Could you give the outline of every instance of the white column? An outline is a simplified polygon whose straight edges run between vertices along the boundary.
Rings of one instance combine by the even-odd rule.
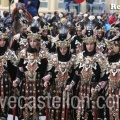
[[[79,8],[82,10],[79,10],[83,13],[86,13],[86,8],[87,8],[86,4],[86,0],[85,1],[81,3],[81,7]]]
[[[9,3],[9,1],[7,0],[1,0],[1,6],[4,7],[8,7]]]
[[[50,8],[51,11],[57,10],[58,4],[57,0],[49,0]]]

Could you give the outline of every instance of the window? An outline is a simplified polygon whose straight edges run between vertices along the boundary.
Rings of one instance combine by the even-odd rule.
[[[102,0],[100,1],[105,3],[105,0]]]
[[[93,5],[93,13],[95,13],[100,14],[98,13],[102,12],[106,11],[106,2],[105,4],[106,0],[94,0],[92,7]]]
[[[94,0],[95,3],[105,3],[107,1],[105,0]]]
[[[48,0],[40,0],[40,7],[45,8],[49,7],[48,6]]]
[[[62,9],[65,8],[64,1],[65,0],[58,0],[58,9]]]

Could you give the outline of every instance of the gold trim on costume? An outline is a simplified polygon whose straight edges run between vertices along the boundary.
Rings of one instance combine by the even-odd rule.
[[[56,44],[56,47],[69,47],[71,44],[72,38],[71,40],[71,36],[68,32],[67,37],[68,38],[64,39],[64,41],[59,40],[59,35],[57,35],[53,40],[52,38],[52,42]]]
[[[40,34],[36,33],[31,33],[33,32],[27,34],[27,39],[34,39],[35,40],[36,39],[40,41],[41,39]]]
[[[0,32],[0,39],[8,39],[8,35],[9,34],[5,33]]]
[[[83,39],[83,43],[91,43],[96,42],[97,38],[96,40],[96,36],[92,36],[88,37],[86,35]]]
[[[99,29],[97,29],[97,32],[105,32],[105,28],[103,27]]]

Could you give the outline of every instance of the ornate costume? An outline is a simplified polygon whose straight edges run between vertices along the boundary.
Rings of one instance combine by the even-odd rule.
[[[117,119],[115,120],[119,120],[120,118],[119,104],[120,100],[119,101],[120,91],[119,93],[120,89],[120,60],[117,62],[115,62],[111,64],[108,68],[109,70],[109,78],[108,93],[108,97],[107,101],[109,110],[110,120]]]
[[[78,103],[78,108],[76,112],[77,112],[77,120],[85,120],[85,119],[89,120],[93,119],[94,120],[106,118],[106,114],[103,115],[103,113],[106,113],[105,108],[103,109],[99,109],[97,105],[98,96],[103,96],[103,88],[104,88],[106,83],[108,79],[108,77],[106,73],[106,65],[108,64],[107,60],[102,53],[97,53],[95,48],[96,46],[96,38],[95,36],[91,36],[87,37],[87,35],[83,40],[84,44],[83,45],[83,49],[84,51],[78,54],[76,60],[77,61],[76,64],[78,67],[78,69],[76,73],[77,76],[80,77],[80,81],[78,85],[79,85],[79,91],[78,95],[80,103],[79,105]],[[88,52],[87,48],[86,47],[86,43],[94,43],[94,49],[92,52]],[[100,106],[104,103],[101,103],[99,100],[98,102]]]
[[[23,21],[24,22],[20,24],[22,24],[22,27],[19,28],[19,33],[15,34],[12,39],[10,44],[10,48],[16,52],[17,53],[22,50],[22,49],[27,48],[28,43],[27,39],[27,35],[28,21],[24,20],[24,18],[22,19]],[[19,25],[15,25],[18,27],[19,27]]]
[[[82,29],[80,25],[79,24],[77,25],[76,23],[76,35],[75,35],[72,37],[73,41],[71,43],[71,49],[75,50],[74,51],[74,53],[78,53],[82,51],[82,41],[83,35],[82,34]],[[78,31],[81,32],[81,33],[78,33]]]
[[[109,40],[105,40],[107,47],[108,51],[107,55],[108,53],[108,59],[109,63],[115,62],[119,61],[120,57],[120,48],[119,44],[114,43],[114,41]]]
[[[23,3],[18,3],[17,2],[16,7],[12,12],[12,26],[11,30],[12,28],[12,33],[13,35],[17,34],[21,32],[21,28],[23,27],[24,23],[29,24],[30,21],[32,21],[32,17],[29,12],[25,9],[25,7]]]
[[[72,111],[71,107],[70,109],[70,103],[69,105],[71,94],[72,96],[72,92],[73,91],[69,92],[65,90],[66,86],[70,84],[73,78],[74,72],[74,66],[75,56],[70,54],[70,41],[71,37],[69,33],[63,33],[59,32],[61,33],[56,37],[54,41],[56,44],[57,50],[57,54],[53,54],[48,61],[48,67],[47,71],[52,77],[50,81],[51,83],[50,89],[50,93],[52,97],[51,102],[51,109],[50,107],[46,115],[47,118],[45,119],[50,120],[57,120],[61,119],[62,120],[66,120],[70,119],[73,120]],[[66,47],[67,49],[67,53],[64,55],[62,55],[59,49]],[[55,103],[53,100],[55,97],[58,102],[59,103]],[[58,100],[61,99],[61,101]],[[66,103],[67,101],[68,103],[68,104]]]
[[[108,51],[108,58],[110,65],[108,67],[109,79],[109,83],[107,87],[108,87],[107,92],[107,100],[109,112],[110,120],[116,119],[116,120],[120,119],[119,102],[120,104],[119,98],[120,94],[119,90],[120,92],[120,46],[117,44],[113,42],[115,41],[106,40]]]
[[[27,48],[28,43],[27,38],[27,34],[23,33],[24,34],[20,33],[22,34],[17,34],[13,36],[13,39],[11,43],[11,49],[15,51],[17,53],[22,50],[22,49]]]
[[[0,112],[0,116],[1,120],[7,120],[8,110],[9,112],[8,100],[11,95],[13,91],[11,90],[13,90],[12,87],[12,80],[15,79],[15,75],[14,77],[15,73],[13,72],[15,72],[13,68],[13,64],[15,66],[17,66],[18,61],[17,57],[14,52],[7,48],[8,46],[8,34],[6,33],[0,33],[0,41],[3,40],[7,41],[6,42],[4,47],[0,47],[0,93],[1,101]],[[12,72],[11,70],[12,68]]]
[[[100,28],[98,29],[97,30],[97,37],[96,35],[97,39],[97,45],[96,50],[99,52],[105,53],[106,51],[106,46],[104,38],[104,28]],[[102,34],[100,37],[99,34]]]
[[[55,46],[56,45],[52,43],[51,40],[53,38],[50,34],[49,36],[50,29],[49,31],[50,27],[49,29],[49,25],[47,22],[43,27],[43,32],[42,30],[41,36],[42,42],[41,40],[42,44],[41,46],[43,47],[44,46],[43,50],[44,48],[48,50],[49,53],[55,53],[56,49]]]
[[[52,36],[48,35],[47,36],[41,35],[42,43],[42,48],[44,46],[43,50],[45,48],[47,50],[49,51],[47,52],[53,53],[51,52],[55,53],[56,49],[54,44],[51,42]]]
[[[39,116],[43,116],[44,114],[44,108],[42,108],[40,102],[38,102],[42,99],[38,97],[40,96],[44,96],[43,93],[44,85],[43,87],[43,82],[41,78],[42,78],[45,72],[47,63],[46,57],[47,59],[47,55],[45,51],[39,50],[40,42],[40,37],[38,33],[28,33],[28,37],[27,38],[29,43],[29,40],[37,40],[38,43],[36,44],[38,45],[37,48],[33,48],[30,46],[30,42],[29,44],[27,48],[27,49],[22,50],[19,55],[20,57],[20,61],[18,67],[17,76],[17,80],[22,82],[20,94],[22,96],[27,98],[20,101],[23,106],[26,105],[28,106],[21,110],[23,110],[23,115],[25,120],[38,120],[39,118]],[[20,67],[24,68],[23,69],[23,71],[20,71]],[[30,102],[30,101],[35,101],[31,103]]]

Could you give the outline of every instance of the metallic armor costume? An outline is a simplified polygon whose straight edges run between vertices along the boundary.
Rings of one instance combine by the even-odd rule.
[[[9,108],[7,101],[8,103],[9,98],[11,95],[13,91],[11,90],[13,90],[12,87],[12,82],[11,77],[8,71],[8,66],[9,68],[8,63],[9,60],[14,66],[17,66],[18,62],[18,59],[14,52],[9,49],[8,48],[2,56],[0,56],[0,91],[1,95],[0,93],[1,99],[3,101],[1,101],[3,106],[0,107],[0,113],[1,119],[6,118],[7,120],[7,116]]]
[[[119,103],[120,89],[120,60],[117,62],[115,62],[111,64],[108,68],[109,72],[109,79],[108,92],[107,90],[108,94],[108,102],[107,100],[108,104],[110,117],[110,120],[117,119],[115,120],[119,120],[120,118],[119,107]]]
[[[56,103],[55,106],[57,106],[61,105],[60,107],[56,109],[53,106],[49,111],[50,113],[49,120],[58,120],[60,119],[65,120],[69,120],[70,118],[70,107],[69,102],[71,101],[68,101],[68,104],[66,104],[66,101],[70,99],[70,97],[72,93],[70,92],[65,91],[65,87],[70,83],[70,79],[72,79],[70,74],[72,73],[72,69],[71,69],[74,65],[75,60],[75,56],[73,54],[70,59],[70,60],[66,62],[62,62],[58,60],[58,58],[57,54],[53,54],[55,55],[52,55],[50,60],[48,62],[48,67],[47,71],[51,72],[51,71],[53,67],[55,68],[54,73],[55,71],[55,84],[50,87],[54,86],[53,89],[52,93],[50,93],[54,95],[51,97],[57,96],[55,97],[60,97],[62,101],[62,103],[60,102],[61,103]],[[52,72],[51,74],[53,74]]]
[[[36,119],[38,118],[34,117],[39,115],[39,116],[43,115],[44,108],[42,109],[40,105],[38,99],[39,101],[39,96],[44,96],[43,93],[44,88],[42,79],[40,78],[43,77],[44,72],[43,67],[46,64],[41,60],[46,61],[45,58],[47,58],[47,54],[43,51],[40,51],[38,54],[34,53],[30,53],[25,50],[27,49],[25,49],[20,52],[20,59],[24,59],[23,65],[24,71],[23,77],[21,79],[23,83],[21,90],[21,96],[25,96],[27,98],[24,102],[25,105],[30,105],[27,107],[25,107],[24,114],[24,118],[25,120],[32,119],[38,120]],[[34,103],[30,103],[30,101],[34,101]],[[23,104],[23,101],[21,101],[22,103],[20,104]],[[31,107],[31,108],[28,107],[32,106]],[[19,79],[21,78],[16,78]],[[32,118],[30,117],[33,116]],[[31,95],[31,99],[30,97]],[[39,108],[38,106],[39,104]]]
[[[93,116],[93,119],[96,120],[98,117],[98,109],[96,103],[97,105],[97,93],[96,93],[93,95],[92,96],[91,90],[95,88],[98,93],[101,89],[101,85],[98,83],[100,83],[98,79],[97,81],[95,78],[95,73],[93,72],[98,70],[98,64],[100,67],[101,71],[100,78],[102,78],[104,76],[106,68],[107,63],[108,64],[106,59],[103,55],[102,53],[101,55],[97,53],[92,57],[85,57],[83,56],[83,52],[81,53],[79,53],[77,57],[77,62],[75,63],[79,66],[77,67],[82,71],[79,73],[77,73],[79,77],[80,76],[81,79],[79,84],[80,88],[79,93],[79,97],[80,101],[81,101],[77,111],[77,120],[84,119],[88,119],[88,115],[90,111],[89,112],[89,108],[91,111]],[[87,100],[85,99],[86,97],[87,99]],[[91,107],[91,110],[90,108],[88,107]],[[89,106],[87,105],[91,105]]]

